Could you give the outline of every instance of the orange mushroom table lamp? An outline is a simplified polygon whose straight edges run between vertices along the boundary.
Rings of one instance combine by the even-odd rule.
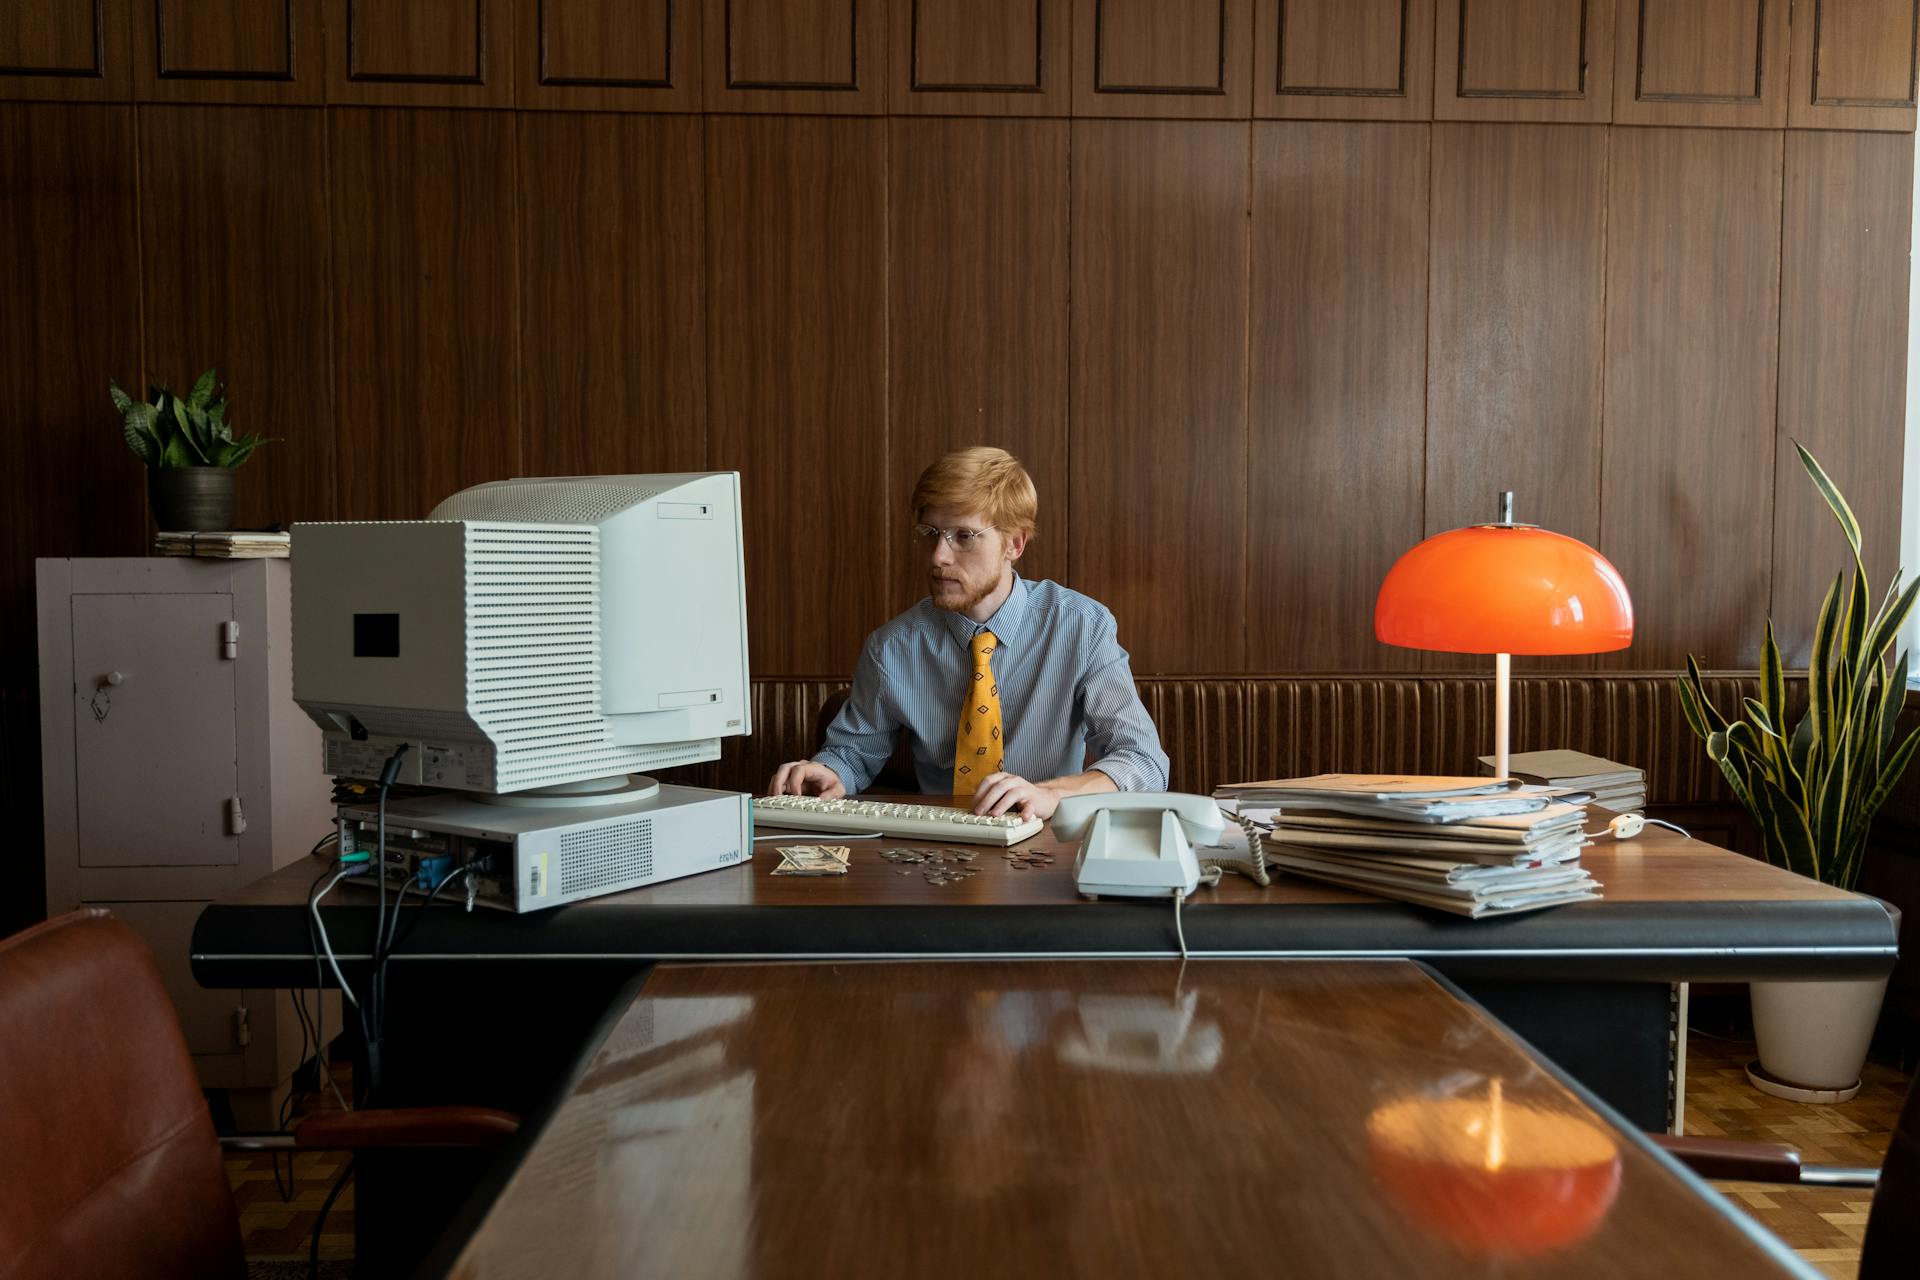
[[[1384,579],[1376,603],[1375,632],[1381,642],[1415,649],[1496,655],[1496,776],[1508,777],[1510,655],[1569,655],[1613,651],[1629,647],[1633,633],[1632,605],[1624,582],[1615,567],[1597,551],[1576,539],[1513,520],[1513,493],[1504,492],[1498,522],[1457,529],[1428,538],[1401,556]]]

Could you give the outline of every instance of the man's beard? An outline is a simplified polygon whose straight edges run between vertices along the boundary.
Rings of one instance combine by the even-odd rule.
[[[956,582],[963,590],[963,595],[950,604],[936,592],[930,591],[930,596],[936,607],[958,613],[965,613],[983,601],[1001,585],[1001,575],[995,575],[977,588],[968,587],[963,579],[949,579],[945,581]],[[930,586],[935,585],[931,580],[934,575],[930,575]]]

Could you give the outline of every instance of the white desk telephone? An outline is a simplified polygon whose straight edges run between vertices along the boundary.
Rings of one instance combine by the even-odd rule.
[[[1062,798],[1052,818],[1052,832],[1063,839],[1082,839],[1075,861],[1075,881],[1082,894],[1162,898],[1192,893],[1201,878],[1194,847],[1219,840],[1226,819],[1212,798],[1180,793],[1106,793]]]

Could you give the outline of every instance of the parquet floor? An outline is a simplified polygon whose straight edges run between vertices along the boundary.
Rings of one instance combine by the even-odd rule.
[[[1788,1144],[1801,1152],[1803,1164],[1878,1166],[1882,1161],[1912,1074],[1876,1055],[1865,1065],[1861,1092],[1847,1103],[1815,1106],[1771,1097],[1751,1087],[1743,1070],[1756,1054],[1752,1039],[1712,1037],[1696,1029],[1688,1039],[1685,1131],[1691,1135]],[[1872,1191],[1861,1188],[1792,1187],[1740,1182],[1714,1182],[1716,1188],[1820,1271],[1836,1280],[1854,1280]]]
[[[312,1233],[322,1205],[349,1159],[344,1153],[320,1152],[278,1157],[278,1183],[269,1153],[237,1153],[227,1156],[226,1167],[239,1212],[241,1235],[251,1268],[258,1274],[305,1275]],[[350,1178],[327,1215],[320,1237],[321,1276],[346,1278],[350,1273],[354,1238],[354,1188]],[[306,1099],[296,1114],[337,1108],[330,1094],[322,1100]],[[342,1094],[351,1097],[350,1067],[344,1061],[334,1067]]]
[[[1756,1054],[1751,1039],[1703,1031],[1697,1027],[1689,1037],[1685,1127],[1688,1134],[1790,1144],[1811,1164],[1879,1165],[1912,1075],[1878,1054],[1864,1069],[1862,1091],[1850,1102],[1833,1106],[1799,1104],[1761,1094],[1746,1081],[1744,1067]],[[290,1192],[283,1200],[267,1154],[231,1156],[226,1165],[239,1207],[243,1241],[257,1274],[303,1275],[308,1246],[321,1203],[344,1168],[345,1157],[334,1152],[297,1156],[288,1182],[286,1158],[280,1159],[281,1182]],[[1784,1187],[1722,1181],[1713,1185],[1817,1268],[1836,1280],[1854,1280],[1871,1192],[1859,1189]],[[354,1192],[350,1180],[327,1217],[321,1236],[322,1276],[348,1275],[353,1243]],[[348,1066],[342,1062],[335,1067],[342,1091],[351,1094]],[[313,1107],[332,1108],[331,1097]]]

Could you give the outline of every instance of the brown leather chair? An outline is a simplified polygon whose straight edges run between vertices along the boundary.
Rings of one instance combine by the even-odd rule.
[[[1798,1152],[1783,1145],[1659,1134],[1649,1135],[1653,1142],[1701,1177],[1786,1184],[1876,1186],[1861,1249],[1859,1280],[1890,1280],[1912,1276],[1915,1256],[1920,1252],[1920,1081],[1919,1077],[1907,1094],[1881,1170],[1802,1167]]]
[[[867,789],[867,794],[919,794],[919,784],[906,735],[902,733],[896,739],[894,751]],[[824,699],[816,718],[814,748],[816,752],[824,744],[827,730],[848,699],[849,691],[841,688]]]
[[[217,1138],[169,999],[144,941],[104,910],[84,908],[0,941],[0,1197],[0,1280],[95,1276],[224,1278],[246,1276],[236,1212]],[[361,1111],[317,1116],[286,1137],[234,1141],[234,1146],[348,1150],[411,1145],[499,1148],[518,1130],[516,1116],[478,1108],[427,1108],[402,1111]]]

